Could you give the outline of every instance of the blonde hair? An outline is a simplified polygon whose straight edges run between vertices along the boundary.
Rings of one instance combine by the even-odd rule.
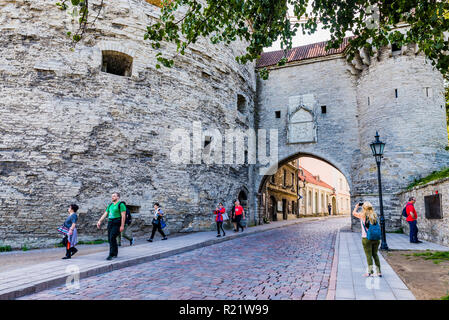
[[[363,212],[365,216],[365,220],[368,219],[371,224],[375,224],[377,221],[377,215],[374,210],[372,204],[369,202],[364,202],[363,207],[362,205]]]

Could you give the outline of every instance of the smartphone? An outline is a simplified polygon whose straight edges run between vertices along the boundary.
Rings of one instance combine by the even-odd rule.
[[[359,205],[360,207],[363,206],[364,202],[359,202]]]

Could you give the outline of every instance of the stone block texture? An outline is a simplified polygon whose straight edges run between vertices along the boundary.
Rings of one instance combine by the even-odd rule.
[[[60,238],[55,229],[63,223],[69,203],[75,202],[80,205],[78,230],[81,239],[106,238],[105,228],[98,232],[95,225],[109,202],[111,193],[118,190],[122,199],[135,208],[133,229],[138,237],[151,231],[153,203],[159,202],[167,215],[169,233],[209,229],[213,218],[212,211],[220,200],[229,209],[242,188],[252,191],[252,173],[248,165],[219,165],[175,164],[170,160],[172,130],[181,128],[191,132],[193,121],[201,122],[203,128],[226,129],[245,129],[253,126],[255,83],[255,64],[239,65],[234,58],[244,51],[244,44],[214,45],[205,40],[193,45],[185,56],[179,55],[172,69],[156,69],[156,51],[143,38],[145,27],[158,17],[161,9],[144,1],[107,0],[94,29],[74,48],[65,33],[76,25],[70,16],[58,9],[53,0],[31,1],[12,1],[0,0],[0,78],[0,129],[0,244],[41,246],[54,244]],[[131,76],[119,76],[102,71],[102,51],[114,51],[133,57]],[[176,47],[167,44],[161,49],[168,57],[176,55]],[[246,98],[246,110],[237,110],[237,94]]]

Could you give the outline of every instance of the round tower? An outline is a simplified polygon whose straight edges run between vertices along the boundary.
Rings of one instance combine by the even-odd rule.
[[[448,144],[443,77],[422,54],[418,54],[416,46],[410,45],[399,48],[394,46],[380,50],[374,57],[369,57],[363,50],[352,63],[358,78],[357,86],[358,118],[360,145],[360,153],[354,173],[357,178],[354,182],[355,192],[358,196],[354,201],[361,199],[378,204],[377,177],[377,166],[369,146],[378,130],[381,139],[386,145],[381,167],[385,214],[388,230],[400,227],[401,204],[395,194],[406,187],[416,179],[449,165],[449,154],[445,149]]]
[[[77,25],[71,16],[57,8],[54,0],[30,1],[0,0],[0,22],[2,54],[0,58],[0,73],[2,80],[0,118],[0,189],[2,196],[0,220],[0,244],[13,246],[54,244],[58,236],[56,229],[64,221],[69,203],[79,204],[79,236],[85,240],[105,237],[105,232],[97,230],[95,224],[104,212],[112,192],[118,191],[133,213],[133,229],[137,236],[147,234],[151,228],[153,202],[159,202],[168,218],[167,229],[173,233],[209,229],[212,223],[211,212],[220,200],[229,209],[242,190],[247,190],[252,203],[252,178],[247,165],[198,165],[195,158],[180,163],[172,162],[172,146],[185,138],[189,157],[192,144],[207,145],[211,139],[200,132],[199,138],[192,138],[192,124],[200,124],[200,129],[217,129],[222,135],[228,129],[245,130],[253,125],[253,109],[255,89],[254,64],[240,65],[234,60],[245,48],[243,43],[212,45],[206,40],[192,45],[185,56],[176,56],[174,68],[156,69],[156,52],[143,37],[147,26],[159,18],[160,8],[144,0],[106,0],[97,21],[73,50],[66,33]],[[168,57],[176,55],[176,47],[166,43],[161,50]],[[187,137],[173,136],[176,131],[187,132]]]

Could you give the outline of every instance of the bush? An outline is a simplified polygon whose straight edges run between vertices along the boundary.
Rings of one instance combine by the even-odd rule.
[[[7,252],[12,251],[12,250],[11,246],[7,245],[5,246],[0,246],[0,252]]]

